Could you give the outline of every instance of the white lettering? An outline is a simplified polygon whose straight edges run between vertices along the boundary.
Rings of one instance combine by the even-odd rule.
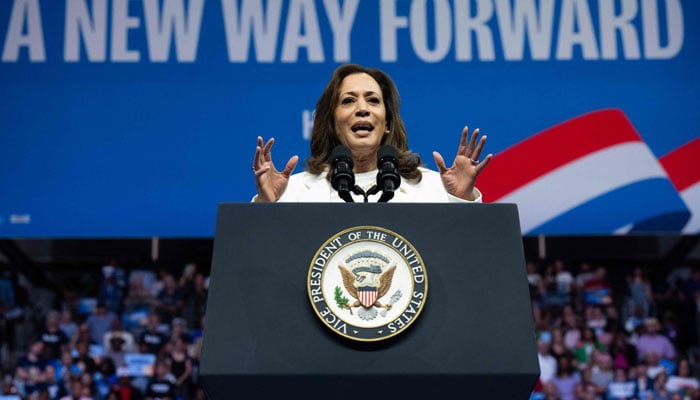
[[[357,9],[359,4],[359,0],[345,0],[343,4],[343,9],[341,13],[337,0],[324,0],[324,5],[334,37],[334,53],[333,58],[335,62],[346,62],[350,60],[350,34],[354,21]]]
[[[112,7],[111,51],[111,60],[118,62],[138,62],[140,59],[140,51],[128,49],[128,31],[139,27],[140,23],[139,18],[128,16],[128,8],[130,1],[126,0],[113,0]]]
[[[15,0],[11,13],[10,20],[3,49],[2,58],[2,62],[16,62],[19,57],[19,52],[21,47],[27,47],[29,54],[29,60],[32,62],[45,62],[46,58],[42,25],[38,0]],[[26,23],[26,34],[22,34]]]
[[[494,46],[492,32],[486,24],[491,18],[493,14],[493,6],[490,0],[477,0],[477,13],[472,18],[470,6],[472,1],[457,1],[455,4],[455,29],[456,59],[459,61],[468,61],[472,60],[472,31],[476,35],[479,60],[484,61],[493,61],[495,58]]]
[[[64,41],[64,60],[67,62],[76,62],[80,60],[80,40],[82,36],[88,60],[92,62],[104,62],[106,58],[107,13],[107,0],[92,0],[92,16],[90,13],[84,0],[68,0],[66,4],[66,11]]]
[[[257,62],[274,62],[276,45],[281,15],[282,0],[269,0],[264,14],[262,8],[262,2],[255,0],[244,0],[239,11],[236,0],[222,0],[222,4],[229,62],[247,62],[252,29],[256,58]]]
[[[563,60],[570,60],[573,56],[573,49],[574,45],[580,45],[583,53],[583,59],[590,60],[598,59],[598,51],[589,8],[586,0],[563,0],[560,20],[560,24],[556,55],[556,59]]]
[[[313,110],[302,110],[302,138],[305,140],[310,140],[313,126],[314,118]]]
[[[636,30],[632,23],[632,19],[638,14],[638,4],[636,0],[621,0],[621,11],[619,15],[615,15],[615,0],[600,0],[599,5],[600,41],[601,52],[602,58],[610,60],[618,58],[616,30],[620,32],[622,40],[624,54],[627,59],[640,59],[640,49]]]
[[[435,44],[435,48],[431,50],[428,46],[428,38],[427,7],[426,0],[414,0],[411,6],[410,13],[411,22],[410,27],[410,33],[412,45],[418,57],[424,61],[429,62],[437,62],[442,60],[450,50],[452,35],[451,15],[449,3],[445,0],[433,0],[434,10]]]
[[[684,34],[683,15],[681,6],[679,0],[666,0],[666,14],[667,40],[666,46],[662,46],[660,42],[659,26],[660,22],[657,5],[657,0],[643,0],[642,14],[644,45],[644,51],[646,59],[668,59],[677,55],[682,47],[684,39]]]
[[[176,57],[179,62],[195,62],[198,43],[204,0],[189,0],[187,13],[185,13],[183,0],[164,0],[162,14],[159,9],[159,0],[144,0],[144,15],[148,40],[149,56],[151,61],[160,62],[167,62],[170,51],[173,28],[175,32]]]
[[[381,0],[380,7],[380,22],[381,52],[381,60],[384,62],[397,62],[397,29],[408,27],[408,18],[404,16],[397,16],[395,0]]]
[[[292,63],[297,61],[299,49],[304,46],[307,50],[307,57],[310,62],[324,62],[324,57],[320,31],[314,0],[292,0],[288,13],[281,57],[282,62]]]
[[[499,27],[505,60],[522,60],[523,56],[525,40],[525,30],[526,28],[531,57],[535,60],[545,60],[550,58],[554,11],[554,0],[540,0],[539,12],[533,0],[522,0],[514,2],[515,8],[511,14],[510,0],[497,0],[496,5]]]

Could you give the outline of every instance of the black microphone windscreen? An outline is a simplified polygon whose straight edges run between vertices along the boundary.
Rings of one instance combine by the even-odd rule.
[[[352,158],[352,152],[347,146],[339,145],[334,148],[331,154],[331,185],[335,190],[347,192],[348,190],[352,190],[355,184],[355,179],[353,171],[354,164]]]
[[[382,164],[385,162],[390,162],[398,167],[398,152],[394,146],[388,145],[384,145],[379,149],[377,158],[378,162],[378,168],[382,168]]]
[[[390,145],[384,145],[379,149],[377,157],[377,165],[378,169],[377,178],[377,186],[381,188],[383,192],[391,192],[400,186],[401,178],[398,171],[399,165],[399,161],[398,152],[396,148]]]
[[[339,145],[334,148],[331,154],[330,160],[332,165],[338,164],[336,162],[343,161],[348,162],[351,168],[353,167],[352,155],[351,151],[347,146],[343,145]]]

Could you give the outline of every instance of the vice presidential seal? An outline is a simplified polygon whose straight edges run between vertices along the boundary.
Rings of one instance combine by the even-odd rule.
[[[423,261],[414,246],[401,236],[387,229],[373,226],[359,226],[342,231],[330,238],[319,248],[311,262],[307,280],[308,295],[314,310],[323,323],[337,334],[356,341],[379,341],[395,336],[410,326],[419,316],[425,303],[427,294],[427,277]]]

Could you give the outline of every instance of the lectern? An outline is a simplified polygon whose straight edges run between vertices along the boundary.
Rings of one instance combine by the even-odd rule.
[[[500,399],[528,399],[539,375],[535,338],[517,207],[512,204],[288,203],[221,203],[218,210],[200,374],[208,398],[219,400],[248,396],[263,398],[299,396],[340,399],[375,398],[421,398],[455,392],[459,398]],[[343,238],[354,229],[394,233],[419,253],[425,284],[420,313],[407,317],[403,331],[384,337],[352,337],[353,328],[337,330],[317,311],[317,298],[309,294],[309,280],[316,259],[331,260],[328,255],[344,246]],[[351,308],[338,300],[347,294],[339,283],[336,289],[337,314],[359,316],[362,306]],[[364,318],[374,318],[376,331],[386,333],[391,326],[380,323],[382,313],[393,300],[373,303],[381,311]],[[407,298],[416,290],[393,291],[393,296]],[[353,263],[351,256],[333,264]]]

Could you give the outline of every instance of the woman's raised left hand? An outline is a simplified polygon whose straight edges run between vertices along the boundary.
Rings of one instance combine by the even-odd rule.
[[[450,167],[447,167],[442,155],[436,151],[433,152],[434,159],[441,177],[445,190],[450,194],[454,196],[465,200],[472,201],[476,200],[475,185],[476,179],[481,172],[488,164],[493,156],[492,154],[486,155],[483,160],[479,160],[487,138],[485,135],[478,139],[479,133],[479,128],[475,129],[469,139],[469,131],[468,127],[464,127],[462,131],[461,138],[455,159]]]

